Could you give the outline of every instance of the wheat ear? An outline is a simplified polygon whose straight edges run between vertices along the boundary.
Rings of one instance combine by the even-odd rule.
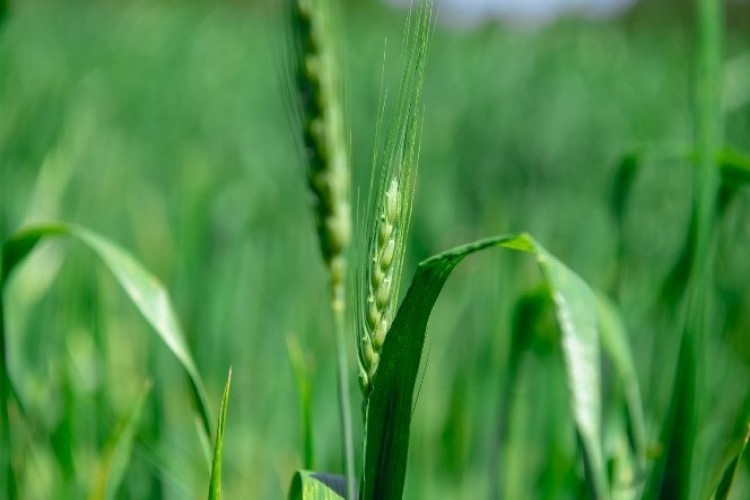
[[[373,177],[365,220],[365,225],[359,248],[364,258],[358,273],[357,315],[359,378],[365,408],[376,377],[382,349],[388,332],[395,317],[416,177],[423,111],[422,92],[427,50],[433,25],[432,0],[417,0],[418,6],[410,11],[404,46],[405,69],[391,125],[387,133],[383,155],[376,155],[373,162]]]
[[[347,264],[346,254],[351,235],[351,214],[349,198],[349,183],[348,150],[345,137],[338,68],[331,38],[331,11],[328,0],[291,0],[291,11],[295,49],[294,56],[294,76],[301,118],[304,153],[306,158],[308,187],[311,194],[314,217],[323,259],[328,269],[334,293],[335,306],[342,308]]]

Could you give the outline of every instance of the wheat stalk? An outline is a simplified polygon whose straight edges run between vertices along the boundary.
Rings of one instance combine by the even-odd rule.
[[[331,287],[331,305],[337,345],[339,411],[342,431],[342,446],[346,472],[348,497],[353,498],[356,492],[354,454],[349,395],[348,366],[344,337],[345,299],[348,248],[351,237],[351,214],[349,198],[349,177],[348,150],[345,138],[340,82],[332,32],[332,10],[330,0],[288,0],[290,16],[293,51],[290,55],[299,122],[302,133],[303,149],[307,167],[307,179],[322,258],[328,270]]]

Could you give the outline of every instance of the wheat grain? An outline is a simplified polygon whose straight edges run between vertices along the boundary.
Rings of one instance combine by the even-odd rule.
[[[364,316],[359,340],[360,360],[359,380],[363,394],[368,395],[372,380],[375,376],[379,362],[381,350],[387,333],[395,315],[398,284],[404,249],[403,237],[406,232],[411,199],[411,188],[404,191],[399,188],[405,181],[409,187],[411,171],[403,171],[401,180],[395,172],[387,185],[387,189],[382,189],[375,225],[370,230],[371,236],[368,247],[368,264],[366,272],[366,296],[364,300]],[[405,203],[404,195],[409,195]]]
[[[372,250],[372,254],[367,299],[367,312],[365,326],[362,339],[364,351],[365,371],[368,380],[374,377],[379,359],[379,354],[392,319],[393,311],[393,296],[392,292],[394,275],[394,261],[398,232],[398,218],[399,196],[398,179],[394,177],[391,181],[388,189],[385,193],[377,231],[378,236],[376,244]]]
[[[370,384],[376,373],[384,340],[393,320],[398,286],[397,282],[404,248],[401,231],[407,226],[406,213],[402,213],[402,207],[408,207],[410,203],[402,203],[403,192],[399,188],[400,180],[395,174],[390,180],[387,189],[383,190],[380,199],[376,227],[372,228],[372,235],[368,252],[367,287],[363,326],[360,340],[360,371],[359,375],[361,388],[365,395],[369,394]]]

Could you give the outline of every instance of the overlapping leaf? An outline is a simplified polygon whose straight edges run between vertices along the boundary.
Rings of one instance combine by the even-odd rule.
[[[498,236],[457,248],[430,258],[420,264],[385,341],[367,410],[365,464],[362,492],[363,499],[401,498],[405,480],[414,389],[425,339],[427,323],[432,309],[450,273],[467,255],[492,247],[501,247],[533,254],[537,260],[555,305],[556,315],[561,332],[561,347],[565,362],[572,412],[586,468],[587,480],[594,498],[607,498],[608,488],[601,441],[600,357],[596,299],[590,287],[527,234]]]

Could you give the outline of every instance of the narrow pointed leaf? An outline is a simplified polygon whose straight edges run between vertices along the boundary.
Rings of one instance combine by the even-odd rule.
[[[734,457],[726,467],[719,483],[711,496],[711,500],[724,500],[728,499],[744,453],[750,439],[750,424],[749,424],[738,453]]]
[[[385,341],[367,410],[365,464],[362,492],[364,499],[401,498],[405,480],[414,390],[430,313],[450,273],[467,255],[492,247],[501,247],[533,254],[539,264],[555,305],[557,318],[561,333],[561,347],[565,363],[573,416],[583,455],[588,483],[595,498],[606,498],[608,489],[601,442],[599,335],[597,329],[596,302],[594,294],[584,282],[527,234],[499,236],[456,248],[423,261],[419,266]]]
[[[293,478],[289,493],[288,500],[342,500],[345,487],[345,480],[343,476],[336,476],[306,471],[298,471]]]
[[[0,293],[4,294],[11,274],[34,249],[40,240],[52,237],[68,236],[84,244],[101,260],[145,319],[178,360],[188,376],[204,431],[211,436],[212,418],[203,383],[190,352],[165,287],[151,274],[128,252],[97,234],[77,226],[63,223],[49,223],[27,227],[18,232],[2,245],[2,267],[0,271]],[[0,345],[3,349],[2,370],[4,385],[9,384],[5,352],[6,344],[4,318],[4,303],[0,300]],[[9,390],[6,386],[2,391],[3,397],[2,406],[7,408]],[[7,426],[7,421],[3,420],[3,427]],[[1,432],[10,432],[6,427]]]
[[[134,407],[118,427],[112,437],[105,453],[94,477],[94,483],[89,498],[93,500],[108,500],[114,498],[121,483],[131,457],[133,444],[140,421],[143,408],[153,384],[149,381],[145,385]]]
[[[230,391],[232,372],[230,367],[221,402],[215,442],[212,464],[208,498],[211,500],[220,500],[222,496],[221,482],[223,445],[227,411]]]

